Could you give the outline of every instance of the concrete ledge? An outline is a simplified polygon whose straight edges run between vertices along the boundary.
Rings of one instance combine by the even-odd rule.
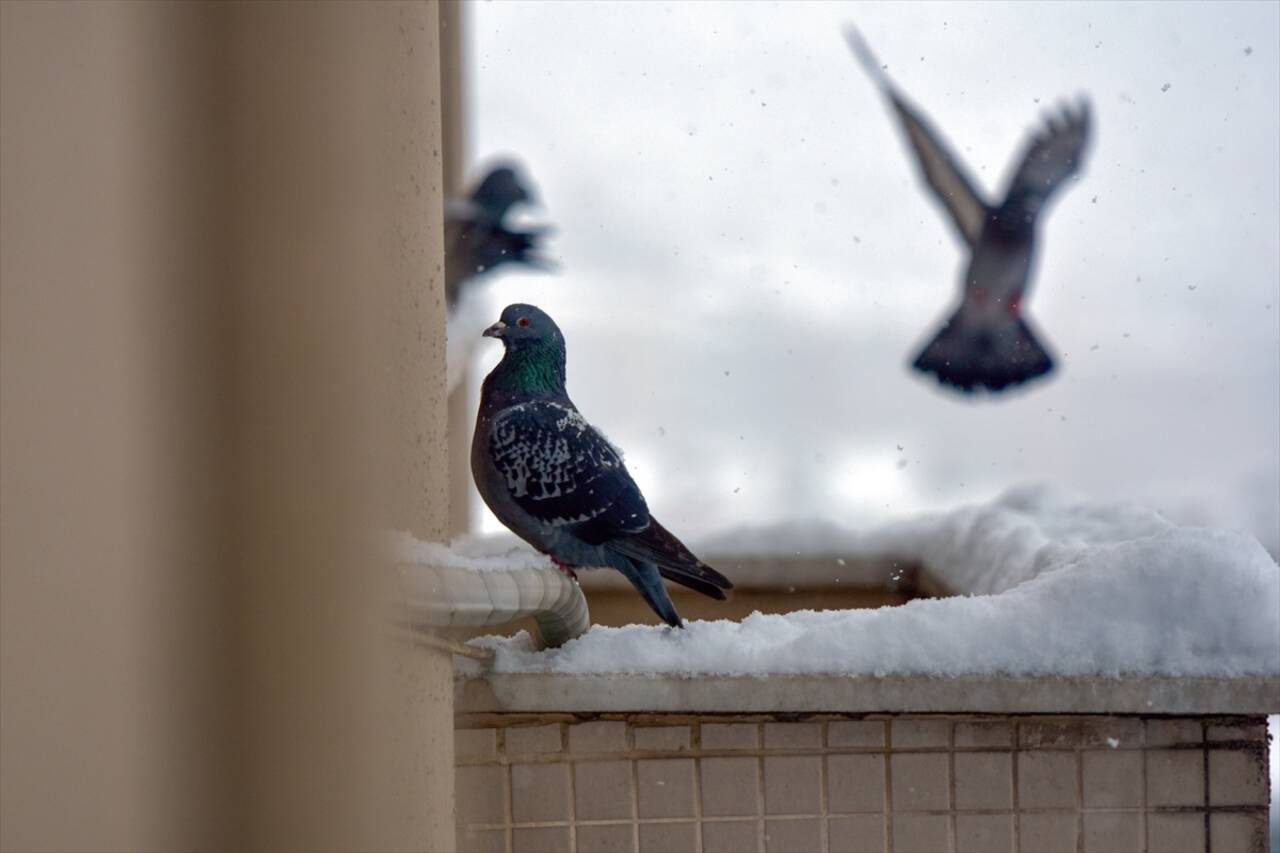
[[[848,677],[821,676],[723,677],[680,678],[626,675],[494,674],[455,681],[458,712],[507,712],[836,713],[953,713],[1273,714],[1280,711],[1280,676],[1244,678],[1100,677],[1003,677],[981,676],[940,678],[920,676]]]

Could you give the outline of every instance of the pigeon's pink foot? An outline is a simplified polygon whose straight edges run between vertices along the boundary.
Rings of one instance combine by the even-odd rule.
[[[578,580],[576,573],[573,568],[553,557],[549,557],[556,566],[559,569],[575,581]]]

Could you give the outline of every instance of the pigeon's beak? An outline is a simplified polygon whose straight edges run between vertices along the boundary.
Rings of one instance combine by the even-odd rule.
[[[487,337],[500,338],[504,337],[507,326],[504,322],[498,321],[486,329],[482,334],[482,336]]]

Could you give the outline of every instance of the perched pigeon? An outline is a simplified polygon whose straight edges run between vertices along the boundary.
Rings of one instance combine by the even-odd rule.
[[[522,183],[513,165],[492,168],[467,200],[452,199],[447,202],[445,227],[446,255],[445,280],[448,311],[448,388],[452,391],[459,383],[479,339],[478,333],[487,323],[492,309],[470,284],[505,263],[520,263],[546,270],[551,264],[537,253],[539,241],[548,229],[538,228],[518,232],[505,224],[511,208],[520,202],[533,202],[533,195]]]
[[[654,519],[617,451],[577,410],[565,390],[566,351],[562,333],[548,314],[531,305],[513,304],[483,334],[503,341],[505,356],[483,383],[471,457],[473,476],[481,496],[500,521],[571,575],[575,568],[613,567],[623,574],[668,626],[683,626],[661,579],[665,578],[722,601],[733,584],[697,558]]]
[[[846,37],[852,49],[893,106],[911,144],[929,188],[943,204],[972,254],[964,276],[962,303],[913,362],[913,367],[967,393],[982,387],[996,392],[1051,372],[1054,361],[1035,337],[1022,311],[1034,259],[1037,220],[1050,196],[1070,177],[1078,172],[1091,127],[1088,101],[1063,108],[1060,116],[1046,116],[1046,126],[1032,137],[999,205],[985,202],[956,159],[926,120],[897,90],[856,30],[848,27]]]
[[[511,166],[499,166],[489,172],[466,201],[450,200],[446,207],[445,241],[446,263],[445,278],[447,303],[451,311],[456,308],[466,281],[490,271],[504,263],[515,262],[545,268],[548,262],[536,253],[539,241],[546,229],[536,228],[524,231],[513,230],[506,223],[507,214],[516,203],[532,201],[532,197]]]

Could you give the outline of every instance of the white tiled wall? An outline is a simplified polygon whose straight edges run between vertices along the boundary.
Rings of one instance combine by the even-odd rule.
[[[586,722],[567,716],[484,716],[466,719],[457,733],[459,848],[466,851],[580,851],[698,851],[705,853],[800,851],[907,853],[1150,851],[1266,852],[1268,790],[1265,727],[1263,718],[1013,717],[815,717],[789,722],[753,717],[619,716]]]

